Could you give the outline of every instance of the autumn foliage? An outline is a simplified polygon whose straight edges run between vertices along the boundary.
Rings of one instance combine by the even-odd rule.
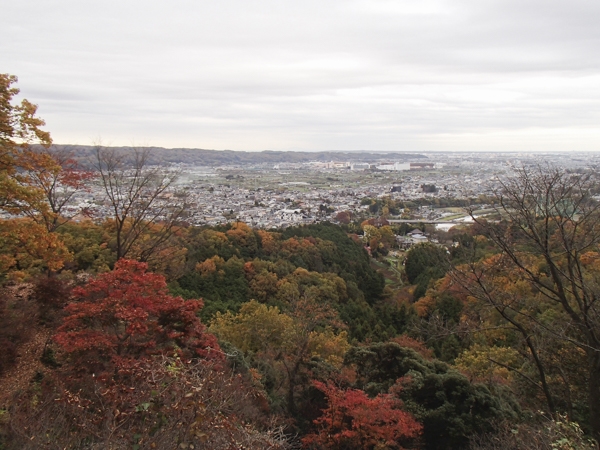
[[[215,337],[205,332],[205,328],[196,315],[203,305],[202,300],[187,300],[169,295],[164,276],[146,272],[146,264],[130,260],[120,260],[115,265],[115,269],[111,272],[99,275],[84,286],[73,289],[75,301],[64,309],[67,315],[54,339],[63,350],[85,361],[108,361],[115,357],[124,358],[134,358],[159,352],[168,353],[179,351],[187,355],[212,359],[221,359],[222,355]]]
[[[17,77],[6,74],[0,74],[0,211],[16,216],[28,215],[32,220],[10,218],[0,220],[0,275],[14,274],[13,279],[24,278],[27,272],[37,272],[41,265],[50,270],[57,270],[61,268],[64,260],[68,258],[67,252],[60,240],[47,229],[40,217],[49,217],[53,215],[43,189],[32,180],[31,173],[60,173],[61,169],[56,161],[47,154],[41,155],[31,150],[33,143],[48,148],[52,142],[49,133],[41,129],[46,123],[36,115],[38,107],[26,100],[16,103],[13,98],[19,94],[19,89],[13,86],[17,81]]]
[[[314,386],[326,395],[329,405],[323,412],[323,415],[314,421],[318,431],[308,435],[303,439],[303,443],[306,448],[317,449],[377,449],[381,448],[394,449],[401,449],[403,444],[415,438],[421,433],[422,427],[410,414],[399,409],[402,405],[400,401],[389,394],[382,394],[370,399],[364,391],[355,389],[343,390],[330,383],[327,384],[315,381]]]
[[[384,221],[363,223],[364,241],[350,239],[343,229],[330,224],[290,227],[279,232],[256,230],[240,222],[212,229],[183,226],[187,195],[169,190],[178,173],[148,166],[147,151],[135,149],[130,156],[100,147],[96,148],[96,169],[115,216],[100,223],[71,221],[78,212],[69,203],[94,175],[81,170],[69,152],[54,148],[32,103],[14,104],[16,78],[0,74],[0,211],[16,217],[0,221],[0,279],[17,281],[41,273],[46,275],[12,301],[0,300],[0,370],[20,369],[19,389],[0,383],[8,403],[0,408],[0,449],[77,448],[134,448],[285,449],[303,447],[313,449],[465,448],[471,435],[490,431],[493,419],[514,417],[493,392],[432,359],[447,354],[475,378],[498,384],[499,371],[490,371],[490,358],[512,367],[521,361],[519,352],[507,352],[504,343],[455,341],[431,349],[432,336],[443,335],[441,327],[461,326],[471,300],[452,285],[452,275],[432,284],[447,272],[440,262],[453,255],[436,246],[420,246],[408,252],[405,268],[407,281],[417,284],[424,298],[416,305],[396,305],[363,246],[367,241],[372,255],[384,255],[395,243],[394,230]],[[595,277],[599,255],[588,250],[580,262]],[[515,381],[506,367],[503,383]],[[36,352],[24,352],[26,343],[37,346]],[[523,294],[522,283],[514,286],[514,294]],[[212,325],[208,331],[199,318]],[[133,156],[133,170],[126,162]]]
[[[190,361],[159,355],[138,360],[127,360],[116,370],[112,378],[87,376],[77,384],[72,377],[65,376],[62,369],[47,375],[28,395],[36,400],[15,402],[3,421],[6,425],[4,442],[0,436],[3,450],[72,449],[94,448],[111,449],[173,449],[177,448],[222,450],[239,449],[261,449],[282,450],[290,448],[282,427],[276,420],[270,420],[257,404],[263,395],[243,377],[224,368],[219,368],[207,361]]]
[[[14,101],[16,77],[0,73],[0,212],[8,216],[0,220],[0,282],[19,281],[45,274],[33,283],[8,286],[0,298],[0,393],[4,392],[0,406],[0,450],[51,448],[125,448],[292,449],[301,443],[307,449],[429,449],[564,448],[592,448],[583,431],[600,437],[600,317],[597,306],[600,266],[598,223],[597,180],[591,175],[557,171],[518,172],[496,199],[499,220],[489,221],[473,216],[474,226],[453,232],[453,247],[420,243],[404,255],[405,302],[384,280],[370,256],[384,256],[396,243],[395,232],[385,219],[364,221],[361,239],[331,224],[313,224],[276,231],[255,230],[241,222],[213,228],[185,225],[187,195],[170,190],[178,174],[147,166],[149,153],[134,149],[133,173],[125,155],[98,146],[96,168],[115,216],[102,222],[69,222],[79,213],[70,202],[95,174],[82,170],[69,152],[54,148],[33,103]],[[370,212],[388,216],[393,204],[368,200]],[[549,424],[518,421],[545,409]],[[351,215],[344,211],[337,220],[348,224]]]

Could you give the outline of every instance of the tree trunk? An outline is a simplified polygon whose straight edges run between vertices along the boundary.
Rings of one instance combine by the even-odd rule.
[[[534,345],[530,336],[526,336],[525,339],[527,345],[533,358],[539,374],[542,389],[546,398],[550,414],[554,419],[556,414],[556,409],[553,397],[548,386],[544,367],[541,361]],[[521,327],[520,329],[525,335],[524,331]]]
[[[294,395],[296,385],[295,376],[291,377],[290,378],[288,384],[287,400],[288,412],[292,417],[295,417],[296,413],[296,407]]]
[[[588,356],[589,360],[589,394],[590,416],[590,423],[592,435],[596,440],[600,447],[600,352],[589,350]]]

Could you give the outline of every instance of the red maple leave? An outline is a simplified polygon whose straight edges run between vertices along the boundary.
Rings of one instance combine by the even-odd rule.
[[[422,427],[410,414],[399,409],[403,404],[396,398],[388,394],[381,394],[374,398],[369,398],[364,391],[354,389],[342,390],[330,383],[326,384],[317,381],[313,384],[327,396],[329,407],[323,410],[323,415],[314,421],[318,428],[317,432],[306,436],[302,441],[306,448],[333,449],[360,449],[389,448],[402,449],[402,443],[415,438],[421,433]]]
[[[83,362],[92,361],[96,364],[101,361],[107,362],[115,358],[138,358],[148,354],[177,352],[190,357],[201,357],[213,359],[222,359],[222,353],[214,336],[206,332],[197,315],[204,303],[200,300],[184,300],[180,297],[174,297],[169,294],[165,279],[162,275],[148,273],[146,264],[131,260],[119,260],[112,272],[99,275],[83,286],[73,290],[75,301],[65,308],[67,315],[54,339],[64,350]]]

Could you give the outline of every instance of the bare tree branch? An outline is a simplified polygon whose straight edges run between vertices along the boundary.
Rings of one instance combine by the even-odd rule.
[[[173,234],[175,227],[182,218],[188,205],[185,193],[176,191],[173,186],[181,172],[148,166],[148,150],[134,149],[131,161],[126,160],[127,155],[113,149],[96,146],[94,167],[98,173],[109,206],[113,213],[116,236],[116,250],[118,259],[130,256],[134,253],[136,258],[146,262],[160,247],[165,245]]]

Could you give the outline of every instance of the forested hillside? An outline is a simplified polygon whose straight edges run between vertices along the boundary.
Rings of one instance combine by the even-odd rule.
[[[339,151],[305,152],[296,151],[292,152],[278,151],[247,152],[241,151],[179,148],[169,149],[157,147],[144,147],[143,149],[148,151],[150,164],[154,165],[159,164],[166,165],[176,163],[182,163],[197,166],[221,166],[225,165],[298,163],[339,161],[370,162],[381,160],[426,160],[427,156],[422,154],[405,152],[392,152],[380,153],[372,151],[343,152]],[[59,145],[58,149],[71,153],[75,159],[84,164],[92,158],[96,147],[83,145]],[[135,147],[111,147],[116,151],[124,155],[131,155]]]
[[[437,243],[419,244],[404,253],[395,248],[394,229],[365,222],[343,227],[329,223],[276,230],[254,229],[240,222],[218,227],[189,227],[179,220],[178,196],[168,195],[169,179],[141,163],[134,172],[119,165],[118,154],[97,152],[96,168],[83,170],[70,155],[50,148],[51,140],[30,102],[14,103],[16,78],[0,74],[0,207],[6,214],[0,222],[0,349],[0,449],[202,449],[500,449],[593,449],[600,434],[600,329],[597,300],[600,265],[597,201],[588,194],[597,181],[591,173],[574,174],[550,167],[518,171],[495,196],[496,222],[474,217],[475,223],[439,235]],[[69,216],[63,208],[73,193],[90,183],[102,185],[115,214],[100,221]],[[401,264],[392,271],[388,251],[398,251]]]

